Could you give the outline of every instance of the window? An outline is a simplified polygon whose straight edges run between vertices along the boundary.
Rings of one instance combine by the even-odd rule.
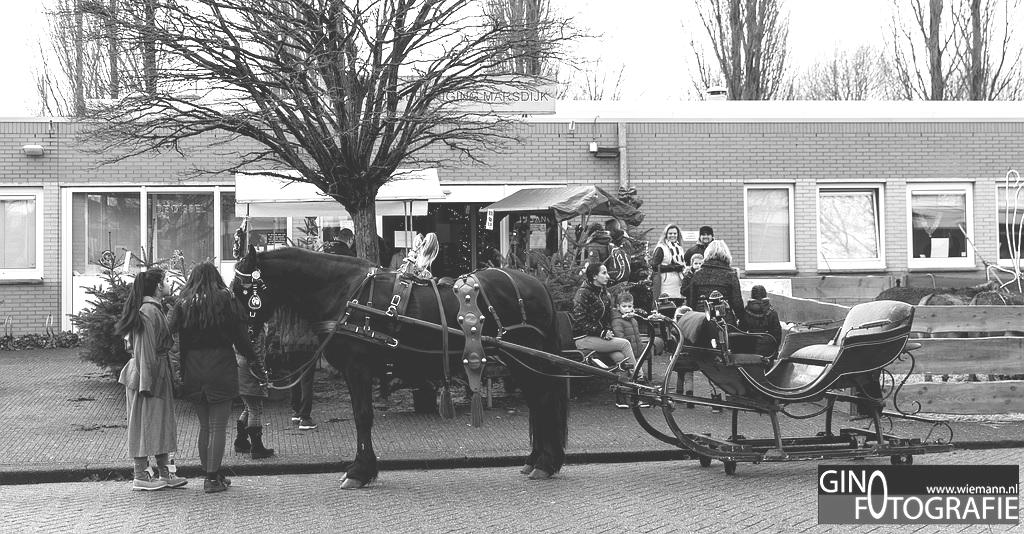
[[[881,188],[877,186],[819,187],[818,194],[818,270],[830,271],[866,269],[884,269],[885,265],[883,249],[881,205]]]
[[[746,261],[745,269],[749,271],[766,270],[795,270],[793,234],[793,187],[789,185],[758,185],[745,187]]]
[[[999,264],[1006,266],[1011,266],[1015,258],[1018,262],[1024,255],[1024,187],[1001,187],[997,187],[997,193],[999,248]],[[1015,244],[1017,250],[1016,259],[1011,253],[1011,243]]]
[[[973,238],[972,190],[969,184],[946,184],[924,185],[912,185],[908,190],[910,220],[908,225],[909,231],[910,255],[908,266],[912,268],[970,268],[975,266],[973,251],[970,247],[970,242]]]
[[[123,261],[128,251],[139,256],[141,239],[140,223],[141,209],[140,195],[138,191],[74,193],[72,197],[72,214],[71,219],[72,237],[71,244],[72,272],[77,275],[98,275],[103,271],[100,262],[105,251],[112,251],[119,261]],[[130,259],[125,268],[136,267]]]
[[[288,218],[284,217],[250,217],[248,220],[249,244],[254,246],[260,251],[267,250],[268,245],[283,244],[286,240]],[[235,216],[236,212],[235,203],[236,197],[234,191],[223,191],[220,196],[221,208],[221,220],[220,224],[221,240],[221,249],[220,258],[224,261],[233,261],[233,251],[235,232],[242,223],[243,219]],[[296,218],[298,222],[303,218]],[[243,255],[247,252],[242,250]]]
[[[0,279],[41,279],[43,274],[42,241],[42,191],[38,189],[16,189],[0,188]]]
[[[214,258],[214,195],[211,191],[197,193],[148,193],[147,198],[148,227],[147,252],[154,260],[172,258],[179,252],[187,265],[198,263]]]

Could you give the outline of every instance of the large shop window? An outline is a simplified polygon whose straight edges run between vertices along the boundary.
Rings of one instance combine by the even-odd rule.
[[[0,188],[0,279],[10,280],[17,279],[41,279],[43,271],[42,248],[42,191],[37,189],[10,189]]]
[[[825,271],[885,269],[881,207],[885,204],[881,200],[881,187],[830,187],[819,187],[818,202],[818,269]]]
[[[141,207],[139,191],[123,192],[77,193],[72,194],[72,206],[71,225],[72,233],[71,248],[72,270],[74,275],[98,275],[102,273],[101,260],[105,251],[111,251],[116,255],[119,262],[123,262],[128,252],[136,255],[140,254],[141,232],[140,228]],[[135,267],[130,264],[125,267]]]
[[[147,252],[152,254],[153,259],[162,259],[175,257],[179,255],[184,258],[186,265],[199,263],[214,258],[214,194],[210,191],[196,193],[149,193],[147,207],[148,219]]]
[[[973,238],[972,190],[970,185],[962,184],[912,185],[908,191],[909,211],[911,215],[909,241],[911,245],[908,267],[913,268],[974,268],[975,263],[970,243]]]
[[[998,187],[997,192],[999,247],[999,263],[1004,266],[1012,266],[1014,261],[1020,261],[1024,254],[1024,188],[1012,187]],[[1012,248],[1017,248],[1017,254],[1011,254]]]
[[[746,255],[745,270],[750,271],[795,270],[793,234],[793,187],[789,185],[750,185],[745,187],[745,221]]]
[[[259,251],[264,251],[287,243],[287,227],[288,219],[284,217],[249,217],[248,222],[248,244],[253,245]],[[235,216],[235,203],[236,197],[234,192],[222,191],[220,197],[221,201],[221,220],[220,224],[221,242],[220,258],[224,261],[232,261],[235,232],[242,223],[243,219]],[[296,217],[296,222],[304,219]],[[247,251],[242,250],[243,255]]]

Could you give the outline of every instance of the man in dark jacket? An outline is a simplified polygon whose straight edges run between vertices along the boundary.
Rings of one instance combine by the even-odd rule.
[[[325,243],[325,251],[332,254],[355,257],[356,253],[354,247],[354,234],[352,230],[348,228],[343,228],[338,235],[339,240],[328,243]]]
[[[691,266],[691,259],[694,254],[704,254],[707,246],[714,240],[714,232],[711,226],[702,226],[699,230],[699,237],[697,243],[685,251],[683,258],[684,262],[687,266]]]

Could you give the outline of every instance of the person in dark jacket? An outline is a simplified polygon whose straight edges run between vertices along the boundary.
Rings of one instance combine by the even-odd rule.
[[[683,258],[684,261],[687,266],[691,265],[691,259],[694,254],[704,254],[707,246],[714,240],[714,232],[712,227],[708,226],[700,226],[699,233],[698,242],[694,245],[685,251]]]
[[[599,263],[588,264],[585,270],[585,280],[574,296],[572,313],[574,342],[577,348],[583,350],[590,350],[606,354],[623,369],[632,369],[636,363],[632,346],[628,340],[615,337],[610,324],[610,300],[606,288],[609,278],[607,267]]]
[[[231,482],[219,473],[225,447],[226,428],[231,414],[232,400],[239,395],[238,367],[235,354],[236,349],[258,375],[264,375],[262,367],[249,340],[243,311],[212,263],[204,262],[193,268],[179,300],[169,314],[168,320],[171,332],[177,335],[180,356],[184,397],[194,403],[199,420],[198,449],[205,475],[204,492],[211,493],[225,491]]]
[[[694,272],[687,297],[687,301],[694,310],[699,312],[705,310],[705,303],[709,295],[716,290],[720,292],[725,300],[729,305],[731,313],[727,320],[733,325],[737,325],[744,312],[744,305],[737,272],[731,266],[731,254],[725,242],[721,240],[715,240],[708,244],[704,252],[704,261],[700,269]]]
[[[773,354],[781,341],[782,330],[778,314],[767,297],[766,289],[761,285],[756,285],[751,288],[751,298],[748,302],[744,314],[740,317],[739,326],[741,330],[752,333],[767,333],[773,337],[773,343],[766,343],[758,342],[758,353],[763,353]]]

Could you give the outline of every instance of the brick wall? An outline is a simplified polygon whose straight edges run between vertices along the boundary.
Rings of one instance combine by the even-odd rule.
[[[826,123],[749,122],[743,123],[625,122],[629,183],[637,189],[647,216],[641,230],[649,229],[652,242],[668,222],[689,231],[707,223],[730,245],[736,266],[744,265],[743,184],[770,181],[794,184],[797,276],[817,277],[816,204],[819,179],[884,180],[886,271],[873,274],[901,277],[907,273],[907,184],[916,180],[955,179],[974,183],[975,241],[982,256],[993,260],[997,254],[995,185],[1009,168],[1024,168],[1024,122],[896,122]],[[182,143],[186,156],[171,152],[136,158],[105,167],[98,164],[110,154],[92,154],[78,124],[44,121],[0,122],[0,185],[41,186],[44,192],[44,281],[40,284],[0,284],[0,319],[12,315],[16,333],[41,332],[48,313],[59,319],[61,300],[61,186],[98,184],[231,185],[234,177],[226,173],[193,177],[193,168],[223,169],[242,144],[212,147],[209,138]],[[520,124],[510,132],[520,139],[495,152],[477,152],[483,163],[472,163],[445,147],[433,148],[423,156],[446,161],[439,174],[443,183],[541,183],[596,184],[614,192],[619,184],[619,159],[594,158],[587,150],[592,140],[603,147],[618,146],[618,123],[597,121],[574,123],[537,122]],[[20,152],[23,144],[43,144],[47,155],[31,159]]]

